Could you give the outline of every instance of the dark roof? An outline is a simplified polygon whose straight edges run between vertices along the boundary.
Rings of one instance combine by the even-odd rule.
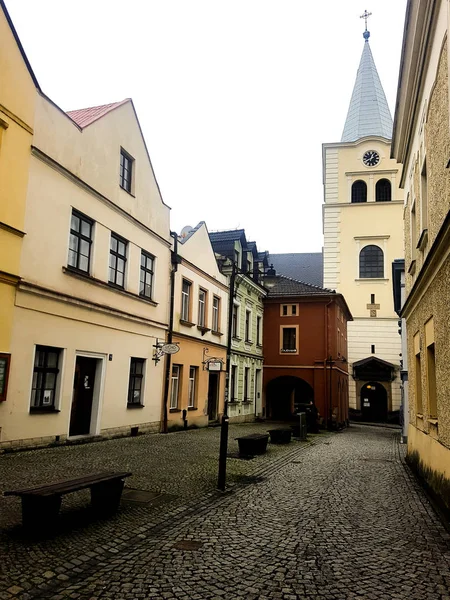
[[[218,242],[233,241],[240,240],[243,235],[245,237],[245,229],[235,229],[237,230],[232,230],[209,232],[210,238],[212,242]]]
[[[269,289],[268,295],[269,297],[284,296],[300,296],[321,295],[334,294],[335,291],[306,283],[292,278],[281,275],[277,276],[277,283]]]
[[[317,253],[299,253],[269,254],[269,264],[273,264],[277,274],[283,275],[312,285],[321,287],[323,284],[323,255],[321,251]]]
[[[230,230],[213,232],[209,232],[210,239],[214,252],[230,259],[234,261],[234,245],[235,241],[240,241],[244,252],[247,248],[247,242],[244,229],[237,229],[235,230]]]

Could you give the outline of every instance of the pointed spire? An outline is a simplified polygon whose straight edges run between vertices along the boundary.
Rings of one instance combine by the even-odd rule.
[[[341,140],[343,142],[354,141],[366,136],[380,136],[391,140],[393,123],[392,118],[381,82],[374,62],[369,43],[370,33],[367,29],[367,18],[371,14],[366,12],[361,17],[366,19],[366,28],[363,34],[365,41],[360,63]]]

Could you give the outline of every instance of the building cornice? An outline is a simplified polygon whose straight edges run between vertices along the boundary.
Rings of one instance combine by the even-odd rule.
[[[168,247],[172,246],[171,241],[163,237],[134,217],[111,200],[99,192],[94,188],[78,177],[55,160],[35,146],[31,146],[31,151],[32,155],[52,168],[68,179],[79,187],[110,207],[117,212],[123,217]]]
[[[226,352],[227,346],[223,344],[216,342],[193,336],[186,334],[178,332],[180,331],[173,330],[173,337],[174,339],[178,337],[182,339],[188,340],[192,342],[197,343],[203,347],[212,346],[222,349]]]
[[[0,283],[6,284],[8,285],[15,286],[21,281],[21,277],[17,275],[7,272],[0,270]]]
[[[401,200],[394,200],[382,202],[378,201],[362,202],[354,202],[356,203],[348,202],[344,202],[324,203],[323,206],[324,208],[331,207],[353,207],[382,206],[384,207],[392,205],[403,205],[405,201]]]
[[[441,0],[408,0],[405,22],[400,63],[391,152],[391,158],[395,158],[397,162],[405,164],[406,158],[418,117],[418,111],[430,54],[432,48],[431,39],[435,24],[435,20]],[[400,182],[400,187],[403,187],[406,175],[406,170],[404,170]]]
[[[421,268],[414,284],[409,293],[401,310],[400,316],[407,319],[411,313],[423,297],[433,280],[436,274],[450,255],[450,211],[449,211],[429,252]]]
[[[221,282],[216,279],[211,275],[201,269],[197,266],[186,259],[179,253],[181,260],[181,264],[186,267],[195,272],[226,292],[229,292],[229,287],[225,284]]]
[[[22,128],[26,131],[32,135],[33,135],[33,129],[19,117],[5,107],[4,105],[0,104],[0,111]]]
[[[351,171],[345,172],[346,177],[347,176],[351,176],[374,175],[381,175],[394,174],[398,173],[399,169],[398,168],[394,168],[392,169],[388,169],[372,170],[368,169],[355,171]]]
[[[26,233],[7,224],[3,222],[0,222],[0,229],[7,231],[7,232],[22,238],[26,235]]]
[[[129,313],[125,311],[68,294],[38,285],[27,281],[21,280],[17,287],[19,292],[31,294],[59,302],[84,308],[88,310],[100,312],[115,317],[119,317],[128,320],[147,325],[155,326],[160,328],[167,329],[168,324]],[[16,306],[22,306],[18,303],[16,297]]]

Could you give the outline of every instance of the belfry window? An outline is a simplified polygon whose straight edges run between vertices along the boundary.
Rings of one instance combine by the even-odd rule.
[[[359,278],[384,278],[384,254],[380,247],[373,245],[367,245],[361,251],[359,257]]]
[[[376,184],[376,201],[379,202],[387,201],[391,201],[391,182],[387,179],[380,179]]]
[[[352,186],[351,201],[353,203],[360,203],[367,202],[367,186],[365,182],[360,180],[354,182]]]

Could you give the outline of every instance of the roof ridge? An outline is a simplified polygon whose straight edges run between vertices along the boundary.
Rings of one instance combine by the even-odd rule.
[[[284,275],[281,274],[277,276],[280,277],[296,283],[299,283],[306,286],[325,291],[331,293],[336,293],[336,291],[329,288],[324,288],[324,287],[309,283]]]

